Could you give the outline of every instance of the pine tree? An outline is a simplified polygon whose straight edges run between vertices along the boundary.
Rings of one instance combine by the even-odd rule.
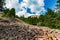
[[[9,17],[10,16],[11,17],[15,17],[15,9],[13,7],[10,11]]]
[[[6,0],[0,0],[0,11],[3,11],[4,10],[3,5],[5,4],[4,1]]]
[[[60,0],[58,0],[57,3],[58,3],[57,6],[58,10],[60,10]]]

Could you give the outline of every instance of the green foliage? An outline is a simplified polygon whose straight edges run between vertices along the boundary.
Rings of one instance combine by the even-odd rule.
[[[9,11],[9,9],[6,9],[4,12],[6,15]]]
[[[60,29],[60,11],[57,12],[57,13],[49,9],[48,9],[47,13],[44,15],[40,15],[39,18],[35,17],[31,18],[33,17],[24,18],[23,16],[18,19],[20,19],[27,23],[34,25],[42,26],[46,26],[52,28]]]
[[[5,13],[1,16],[3,17],[7,17],[9,12],[9,9],[7,9],[3,12]]]
[[[4,11],[3,17],[9,17],[14,18],[15,16],[15,9],[13,7],[11,10],[7,9]]]
[[[9,13],[10,18],[11,17],[15,17],[15,10],[16,9],[12,8]]]
[[[4,0],[0,0],[0,11],[3,11],[4,10],[3,5],[5,5]]]
[[[60,0],[57,0],[58,5],[57,3],[57,9],[60,10]]]

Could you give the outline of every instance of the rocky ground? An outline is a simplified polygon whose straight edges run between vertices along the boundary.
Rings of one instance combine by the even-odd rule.
[[[4,19],[0,18],[0,40],[60,40],[60,30],[56,29],[52,29],[45,27],[39,27],[27,24],[20,20],[16,19],[2,18]]]

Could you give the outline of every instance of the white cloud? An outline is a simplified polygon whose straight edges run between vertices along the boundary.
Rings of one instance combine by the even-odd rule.
[[[20,16],[18,17],[25,15],[26,14],[26,10],[21,11],[17,12],[16,11],[16,15]]]
[[[30,8],[31,10],[31,12],[35,12],[36,14],[33,15],[40,14],[41,11],[45,11],[44,6],[44,0],[23,0],[23,2],[19,3],[18,4],[18,0],[6,0],[6,6],[5,4],[6,7],[12,9],[10,8],[15,8],[16,10],[16,15],[20,16],[25,15],[23,16],[27,17],[31,15],[33,14],[27,13],[25,8]]]
[[[6,0],[5,3],[6,3],[6,7],[9,8],[13,8],[17,5],[15,4],[18,3],[18,0]]]
[[[40,6],[44,6],[44,0],[38,0],[39,7]]]

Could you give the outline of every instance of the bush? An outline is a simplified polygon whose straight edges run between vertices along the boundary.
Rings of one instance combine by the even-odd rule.
[[[4,11],[3,17],[11,17],[11,18],[15,17],[15,9],[13,7],[11,10],[7,9]]]

